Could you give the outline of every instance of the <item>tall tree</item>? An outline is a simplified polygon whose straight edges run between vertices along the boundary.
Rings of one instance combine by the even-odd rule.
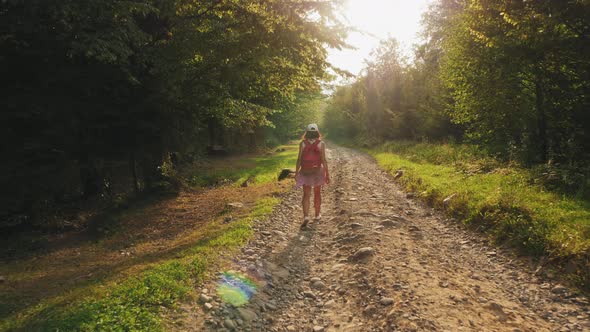
[[[0,61],[2,76],[12,84],[3,91],[2,136],[6,153],[12,157],[1,173],[13,175],[2,179],[5,188],[16,188],[16,193],[5,193],[7,206],[21,211],[39,203],[82,194],[88,196],[102,195],[111,188],[115,177],[133,174],[133,186],[139,189],[158,183],[161,178],[161,165],[166,161],[169,151],[181,151],[208,145],[209,129],[223,127],[225,132],[235,132],[237,136],[271,126],[272,115],[280,110],[288,112],[294,109],[300,95],[317,94],[327,74],[327,47],[342,47],[346,30],[334,15],[338,1],[268,0],[209,0],[205,1],[129,0],[90,1],[86,0],[11,0],[0,3],[0,46],[3,51]],[[131,167],[115,168],[112,163],[129,161]]]

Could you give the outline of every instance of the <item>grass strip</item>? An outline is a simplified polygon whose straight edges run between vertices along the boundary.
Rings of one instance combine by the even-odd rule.
[[[253,225],[256,220],[268,216],[280,201],[276,198],[265,198],[258,200],[254,208],[248,215],[228,224],[220,220],[213,222],[200,232],[207,234],[192,247],[179,254],[178,258],[159,263],[145,270],[137,276],[133,276],[119,283],[114,282],[87,290],[88,294],[81,300],[66,304],[61,300],[52,300],[44,302],[20,316],[2,323],[1,330],[50,331],[162,331],[162,324],[159,314],[162,307],[174,307],[175,303],[189,294],[196,285],[203,280],[208,268],[220,258],[221,253],[229,253],[243,246],[253,235]]]
[[[274,153],[262,156],[233,157],[229,159],[223,158],[212,164],[187,169],[183,176],[192,187],[204,187],[215,184],[230,183],[234,185],[239,185],[249,179],[254,183],[261,184],[276,181],[278,173],[281,169],[290,168],[294,168],[296,163],[298,151],[298,146],[291,144],[287,145],[279,146]]]
[[[533,172],[528,169],[507,165],[487,156],[475,147],[466,145],[434,144],[407,142],[389,142],[367,150],[377,161],[382,168],[393,174],[400,169],[404,170],[404,174],[399,180],[409,192],[413,192],[437,208],[444,209],[448,215],[461,219],[467,224],[481,229],[487,232],[497,241],[515,246],[527,254],[547,256],[555,262],[565,267],[569,277],[581,288],[588,290],[590,281],[590,201],[548,190],[541,185],[535,184]]]

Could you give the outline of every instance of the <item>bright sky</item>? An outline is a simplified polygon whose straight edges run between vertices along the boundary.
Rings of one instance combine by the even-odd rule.
[[[366,32],[365,34],[355,32],[349,35],[348,43],[357,48],[356,50],[330,50],[329,61],[336,66],[349,71],[354,74],[358,74],[364,67],[364,60],[369,57],[371,51],[379,45],[379,41],[390,36],[396,38],[407,56],[411,54],[412,44],[418,42],[419,37],[421,17],[432,0],[348,0],[343,12],[350,25]]]

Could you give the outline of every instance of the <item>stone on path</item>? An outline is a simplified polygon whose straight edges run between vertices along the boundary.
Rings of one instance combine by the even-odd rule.
[[[567,293],[568,289],[565,287],[561,285],[557,285],[551,289],[551,292],[555,294],[563,294]]]
[[[363,227],[360,223],[351,223],[350,226],[353,229],[359,229]]]
[[[204,293],[199,296],[199,300],[204,303],[207,303],[212,301],[212,298]]]
[[[236,323],[232,320],[228,318],[226,319],[225,319],[223,324],[227,329],[231,330],[235,330],[237,328]]]
[[[371,247],[363,247],[365,248],[361,248],[354,253],[354,254],[349,257],[349,261],[356,262],[358,262],[366,259],[374,255],[375,254],[375,250]]]
[[[276,235],[281,236],[285,236],[287,235],[283,232],[278,230],[274,230],[273,233]]]
[[[321,290],[325,289],[326,287],[325,283],[320,280],[316,280],[311,283],[311,288]]]
[[[316,296],[313,292],[309,291],[305,291],[304,290],[303,295],[306,297],[314,299],[316,298]]]
[[[257,319],[257,314],[253,311],[249,309],[243,308],[238,308],[238,313],[241,319],[246,322],[251,322]]]
[[[232,202],[234,203],[229,203],[228,202],[227,207],[235,209],[239,209],[244,208],[244,204],[240,202]]]
[[[392,305],[394,302],[395,301],[391,298],[390,298],[385,297],[380,300],[380,304],[386,306]]]
[[[380,224],[385,227],[393,227],[397,226],[397,223],[396,223],[390,219],[384,219],[386,220],[382,220]]]
[[[371,305],[368,305],[364,308],[363,313],[367,315],[371,315],[377,311],[377,309],[374,305],[370,304]]]

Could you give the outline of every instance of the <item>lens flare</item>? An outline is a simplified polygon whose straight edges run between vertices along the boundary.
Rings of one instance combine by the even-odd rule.
[[[254,281],[242,274],[233,271],[223,272],[216,290],[218,295],[223,301],[236,307],[241,306],[249,302],[250,298],[256,293],[258,287]]]

